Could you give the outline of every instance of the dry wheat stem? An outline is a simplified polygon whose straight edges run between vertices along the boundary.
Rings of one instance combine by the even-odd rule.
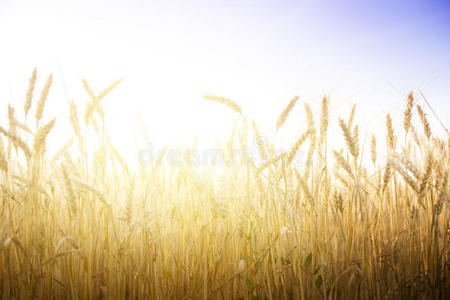
[[[347,145],[347,147],[351,154],[354,158],[358,157],[359,147],[357,143],[357,141],[355,141],[355,137],[342,119],[339,119],[339,124],[344,135],[345,140]]]
[[[0,133],[1,133],[7,137],[15,146],[21,148],[27,158],[31,158],[31,152],[29,148],[25,142],[19,136],[13,135],[11,134],[2,127],[0,125]]]
[[[431,135],[431,131],[430,126],[425,114],[420,105],[416,105],[419,116],[423,126],[424,132],[427,138],[430,139]]]
[[[51,73],[48,77],[44,87],[41,93],[41,95],[37,103],[37,105],[35,113],[35,117],[38,122],[42,117],[43,113],[43,112],[48,95],[50,88],[52,84],[52,75]]]
[[[312,129],[309,129],[301,135],[293,145],[289,151],[287,155],[287,165],[290,165],[295,156],[297,152],[300,147],[305,141],[312,132]]]
[[[34,137],[33,148],[33,152],[37,155],[41,154],[41,150],[45,147],[45,141],[47,136],[54,126],[56,121],[54,118],[53,120],[49,122],[45,125],[42,127],[38,128],[38,129]]]
[[[224,97],[213,95],[207,94],[202,97],[207,100],[216,102],[221,103],[227,106],[233,110],[241,115],[242,115],[242,110],[240,106],[236,103],[230,99]]]
[[[414,104],[413,92],[410,92],[408,95],[407,104],[406,108],[404,112],[404,128],[406,133],[408,133],[410,126],[411,128],[412,111]]]
[[[396,145],[396,139],[393,128],[392,124],[392,120],[389,114],[387,114],[386,117],[386,124],[387,132],[386,139],[386,143],[388,147],[388,150],[394,150]]]
[[[377,152],[376,151],[376,139],[374,135],[372,135],[371,140],[371,159],[374,166],[376,165]]]
[[[35,85],[37,77],[37,69],[35,68],[32,73],[32,75],[30,79],[29,78],[29,83],[26,95],[26,99],[24,105],[24,109],[25,117],[27,116],[30,109],[32,105],[33,92]]]
[[[298,96],[294,96],[279,116],[276,125],[276,131],[278,131],[284,123],[286,121],[287,117],[294,107],[299,98]]]

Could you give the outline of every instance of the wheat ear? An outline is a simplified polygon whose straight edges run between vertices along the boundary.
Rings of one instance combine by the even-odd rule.
[[[329,119],[329,97],[325,95],[322,99],[321,108],[321,116],[320,133],[319,144],[321,145],[325,142],[328,127]]]
[[[416,105],[418,113],[424,129],[424,132],[427,138],[430,139],[431,135],[431,131],[430,126],[425,114],[420,105]]]
[[[35,115],[36,120],[38,121],[42,118],[43,112],[45,105],[46,100],[48,96],[49,91],[52,84],[52,75],[51,73],[48,77],[44,87],[41,93],[41,95],[37,103],[37,105]]]
[[[29,83],[28,87],[25,101],[24,105],[24,109],[25,117],[27,117],[27,115],[31,107],[32,103],[33,92],[35,85],[37,77],[37,70],[38,69],[34,68],[31,78],[29,79]]]
[[[354,178],[353,172],[351,167],[350,165],[341,154],[334,150],[333,149],[333,153],[337,163],[353,178]]]
[[[235,102],[230,99],[224,97],[213,95],[207,94],[202,97],[207,100],[216,102],[221,103],[227,106],[233,110],[241,115],[242,115],[242,110],[240,106]]]
[[[420,203],[425,197],[426,193],[426,189],[431,176],[432,168],[432,157],[431,153],[428,153],[426,157],[425,166],[425,170],[423,173],[418,190],[418,195]]]
[[[387,130],[386,143],[388,147],[389,150],[391,150],[395,149],[395,142],[396,138],[394,132],[392,124],[392,120],[389,114],[387,114],[386,117],[386,126]]]
[[[440,187],[440,191],[437,202],[437,213],[439,216],[441,212],[445,201],[446,199],[448,204],[450,199],[448,194],[447,185],[449,175],[447,170],[446,170],[442,176]]]
[[[258,174],[262,172],[265,169],[271,165],[274,164],[285,157],[286,154],[284,153],[282,153],[278,155],[262,164],[258,169],[256,173]]]
[[[412,109],[414,104],[413,92],[410,92],[408,95],[406,110],[404,112],[404,128],[406,133],[408,133],[409,129],[411,126],[412,113]]]
[[[109,93],[120,84],[123,80],[124,79],[120,78],[112,83],[111,85],[106,88],[96,96],[95,95],[87,83],[84,79],[82,80],[83,84],[83,86],[90,97],[91,97],[92,101],[90,101],[86,108],[84,117],[86,125],[88,124],[92,117],[94,111],[97,110],[99,114],[102,119],[104,118],[104,114],[103,111],[99,105],[100,101]]]
[[[390,158],[388,162],[389,164],[390,165],[401,175],[406,183],[416,192],[418,191],[418,188],[416,183],[414,180],[407,172],[395,159],[391,158]]]
[[[300,136],[291,148],[287,156],[287,165],[290,165],[296,154],[301,145],[302,145],[308,136],[312,133],[312,129],[309,129]]]
[[[45,147],[45,141],[47,136],[54,126],[55,122],[55,119],[54,119],[42,127],[39,128],[36,133],[34,137],[33,148],[33,152],[37,155],[39,155],[44,147]]]
[[[90,97],[92,102],[96,100],[96,97],[94,93],[85,79],[82,79],[82,83],[83,87],[87,93]]]
[[[309,130],[311,128],[315,128],[313,116],[310,106],[308,103],[304,103],[305,112],[307,117],[308,126]]]
[[[97,100],[96,98],[97,103],[101,100],[114,89],[123,81],[123,78],[119,78],[106,88],[97,95]]]
[[[354,141],[354,136],[351,132],[349,128],[342,119],[339,119],[339,124],[343,132],[346,143],[349,150],[352,156],[356,158],[358,156],[359,148],[355,140]]]
[[[297,169],[295,169],[295,173],[299,184],[303,191],[308,201],[312,204],[314,203],[314,198],[313,198],[311,193],[305,181],[300,174]]]
[[[349,116],[349,119],[347,123],[347,125],[350,129],[352,127],[355,114],[356,110],[356,105],[355,103],[352,107],[351,112]]]
[[[376,163],[377,154],[376,151],[376,139],[374,135],[372,135],[371,140],[371,159],[375,167]]]
[[[353,137],[354,145],[355,155],[353,156],[358,157],[359,155],[359,149],[360,151],[359,144],[359,135],[358,130],[359,128],[357,124],[354,128],[353,133]]]
[[[298,96],[294,96],[279,116],[279,117],[276,124],[276,130],[277,132],[282,125],[283,125],[287,118],[287,117],[292,110],[299,98]]]
[[[393,157],[402,163],[406,169],[410,171],[415,177],[415,178],[419,179],[420,177],[418,168],[414,165],[414,163],[407,158],[404,154],[399,154],[394,152],[392,155],[393,155]]]
[[[72,126],[72,128],[75,134],[81,143],[82,138],[81,137],[80,122],[79,124],[78,112],[77,107],[74,101],[70,101],[69,104],[70,108],[69,113],[69,119]]]
[[[31,152],[28,146],[27,145],[19,136],[11,134],[2,127],[0,125],[0,133],[1,133],[7,137],[15,146],[21,148],[25,155],[28,159],[31,158]]]
[[[74,137],[72,137],[69,141],[64,144],[56,153],[51,160],[51,162],[55,162],[59,160],[58,159],[66,153],[72,145],[74,141]]]
[[[307,119],[308,127],[309,130],[311,130],[310,139],[310,143],[305,169],[304,179],[307,183],[309,177],[312,166],[313,160],[313,156],[315,151],[316,145],[316,131],[312,112],[309,104],[308,103],[304,103],[304,107]]]
[[[388,161],[385,167],[385,171],[383,177],[382,191],[383,193],[386,188],[392,175],[391,166],[391,165]]]
[[[8,171],[8,162],[6,158],[5,152],[4,151],[4,147],[2,139],[0,137],[0,169],[3,170],[6,174]]]

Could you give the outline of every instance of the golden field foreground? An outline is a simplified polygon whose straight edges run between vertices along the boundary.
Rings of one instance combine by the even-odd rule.
[[[51,75],[39,94],[35,90],[36,74],[34,70],[22,109],[8,106],[8,120],[0,130],[0,164],[1,204],[0,227],[0,294],[2,299],[378,299],[444,299],[450,290],[449,229],[449,192],[450,138],[434,136],[423,109],[415,103],[412,92],[407,98],[401,128],[393,128],[391,117],[386,115],[386,136],[370,137],[370,149],[362,159],[362,140],[353,121],[354,108],[345,119],[338,120],[346,149],[334,149],[327,144],[329,99],[325,96],[321,102],[321,114],[313,117],[309,104],[304,106],[308,127],[299,130],[298,138],[287,151],[277,153],[274,145],[262,140],[255,123],[250,121],[235,102],[222,97],[206,95],[205,99],[217,102],[236,112],[237,121],[229,140],[221,147],[222,167],[191,165],[193,149],[184,149],[183,165],[165,164],[164,154],[133,172],[114,147],[104,129],[103,100],[118,85],[119,81],[97,94],[83,81],[89,101],[79,119],[81,108],[70,102],[68,115],[74,133],[54,156],[46,152],[46,137],[51,134],[56,121],[45,114],[45,102],[53,84]],[[299,98],[295,96],[278,118],[276,130],[281,128]],[[259,162],[247,155],[249,140],[257,140]],[[86,150],[86,136],[95,134],[98,144],[93,152]],[[301,148],[307,153],[305,161],[300,163],[294,159]],[[241,157],[236,161],[233,149],[240,149]],[[387,149],[387,159],[376,149]]]

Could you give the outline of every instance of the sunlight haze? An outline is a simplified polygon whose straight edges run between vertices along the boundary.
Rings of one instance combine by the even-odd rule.
[[[83,77],[97,93],[118,78],[124,78],[123,83],[103,100],[108,117],[106,125],[115,143],[131,159],[145,145],[138,120],[142,120],[153,144],[160,148],[167,144],[191,144],[195,136],[200,136],[199,146],[214,147],[215,139],[229,135],[235,115],[219,105],[205,101],[201,95],[214,94],[228,97],[241,105],[245,113],[259,123],[262,132],[272,140],[277,116],[295,94],[302,100],[279,136],[288,141],[299,134],[299,127],[305,125],[302,101],[309,102],[316,111],[322,95],[330,94],[332,115],[346,118],[353,104],[357,103],[361,126],[370,126],[370,132],[384,130],[384,124],[373,123],[388,111],[393,112],[394,123],[400,120],[407,93],[413,90],[419,103],[423,102],[417,91],[422,90],[445,125],[449,123],[450,67],[450,9],[446,1],[415,1],[401,2],[385,1],[364,5],[356,1],[76,1],[2,1],[0,5],[0,82],[0,100],[22,106],[26,86],[33,67],[38,69],[38,93],[48,74],[53,72],[54,84],[50,93],[51,115],[66,115],[68,111],[67,99],[73,99],[82,107],[88,98],[81,85]],[[60,133],[52,139],[64,137],[59,127]],[[432,115],[429,122],[438,124]]]

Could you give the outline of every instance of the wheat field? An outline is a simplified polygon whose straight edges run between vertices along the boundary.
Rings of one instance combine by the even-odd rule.
[[[449,196],[450,139],[448,134],[435,135],[429,123],[428,107],[418,105],[412,92],[407,96],[401,127],[394,128],[389,113],[384,120],[385,136],[369,136],[366,148],[354,120],[355,108],[346,116],[329,116],[330,96],[319,100],[321,114],[313,115],[310,105],[301,106],[297,96],[292,98],[273,126],[280,131],[293,108],[304,110],[308,126],[298,129],[298,136],[285,151],[276,151],[278,145],[261,139],[257,124],[231,99],[214,95],[204,95],[205,100],[212,101],[236,113],[236,124],[229,139],[221,142],[220,158],[224,165],[198,167],[193,164],[193,149],[182,149],[183,165],[166,164],[164,151],[153,161],[136,169],[129,166],[116,148],[105,130],[103,104],[121,81],[117,81],[102,91],[93,91],[87,81],[81,81],[88,101],[85,107],[78,107],[73,101],[68,104],[66,116],[50,116],[45,109],[47,97],[53,91],[51,74],[43,87],[36,87],[37,70],[33,70],[23,107],[8,106],[7,120],[0,129],[0,170],[1,196],[0,235],[0,296],[4,299],[445,299],[450,291]],[[59,119],[69,119],[73,132],[54,155],[49,154],[45,143]],[[330,122],[339,124],[344,149],[329,144],[327,134]],[[89,134],[97,136],[98,144],[92,152],[88,150],[86,139]],[[248,153],[250,139],[258,143],[257,160]],[[300,149],[306,153],[306,159],[300,163],[295,159]],[[235,159],[234,149],[240,149],[240,159]]]

